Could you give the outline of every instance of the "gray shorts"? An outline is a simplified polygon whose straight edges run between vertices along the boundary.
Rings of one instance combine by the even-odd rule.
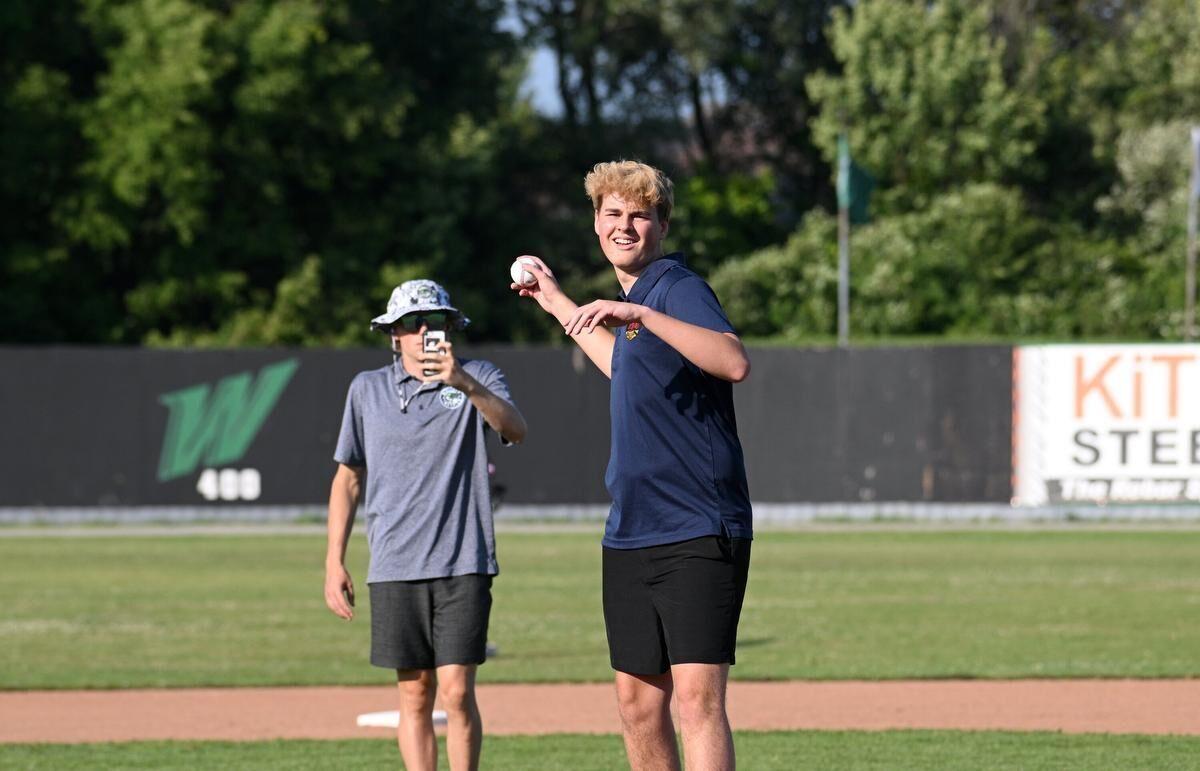
[[[492,575],[469,574],[460,576],[422,580],[369,583],[371,614],[371,663],[376,666],[397,670],[430,669],[449,664],[482,664],[486,657],[487,631],[492,600],[491,595]]]

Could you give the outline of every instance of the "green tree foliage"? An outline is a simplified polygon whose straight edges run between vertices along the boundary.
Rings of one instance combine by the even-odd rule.
[[[836,246],[832,168],[836,135],[846,129],[855,158],[877,181],[870,224],[853,231],[853,326],[854,334],[1170,338],[1180,333],[1188,126],[1200,124],[1200,6],[1193,0],[1066,3],[1056,0],[813,0],[661,0],[452,0],[431,4],[381,0],[11,0],[0,5],[0,341],[196,345],[335,345],[379,342],[367,329],[396,283],[420,275],[440,279],[474,320],[474,340],[543,340],[557,337],[537,308],[512,298],[504,275],[512,256],[541,254],[580,300],[612,293],[612,273],[596,246],[581,178],[597,161],[638,157],[667,169],[677,183],[677,203],[667,247],[682,250],[712,279],[736,324],[751,337],[798,340],[833,336],[836,310]],[[519,91],[531,47],[546,46],[555,61],[562,115],[538,115]]]
[[[1187,199],[1189,186],[1191,153],[1189,129],[1200,121],[1176,120],[1139,128],[1131,127],[1122,132],[1117,144],[1116,165],[1119,176],[1110,193],[1098,200],[1097,207],[1110,231],[1125,233],[1129,249],[1145,272],[1144,280],[1126,291],[1136,293],[1144,305],[1158,309],[1147,329],[1164,338],[1180,337],[1183,331],[1184,279]]]
[[[89,272],[72,265],[67,241],[57,220],[59,205],[78,185],[77,167],[82,161],[79,94],[87,91],[87,78],[98,64],[92,42],[79,28],[69,4],[14,0],[0,5],[0,340],[33,341],[52,339],[93,339],[93,330],[109,322],[115,305],[97,292]],[[71,324],[62,324],[70,313]]]
[[[1129,319],[1126,296],[1112,292],[1122,281],[1141,278],[1141,272],[1126,262],[1119,244],[1091,241],[1077,227],[1050,223],[1029,212],[1018,190],[986,183],[969,185],[936,198],[926,210],[884,220],[861,230],[856,239],[856,291],[858,329],[870,335],[892,334],[1063,338],[1128,334],[1146,319]]]
[[[711,283],[740,334],[753,338],[777,337],[793,341],[824,337],[834,332],[836,321],[837,256],[836,251],[836,220],[816,209],[806,216],[800,227],[783,245],[768,247],[739,260],[728,261],[712,274]]]
[[[882,188],[881,205],[886,212],[924,208],[939,191],[968,182],[1005,182],[1033,160],[1046,108],[1036,94],[1025,92],[1005,78],[1003,42],[991,34],[986,6],[961,0],[942,0],[932,3],[898,0],[863,3],[852,12],[835,11],[831,37],[834,52],[843,69],[837,74],[817,73],[807,81],[821,112],[813,121],[816,140],[829,160],[835,156],[837,134],[847,132],[856,160],[873,174]]]
[[[818,110],[805,78],[836,66],[826,31],[835,10],[854,6],[845,0],[815,0],[807,3],[790,0],[766,0],[707,2],[700,0],[668,0],[657,5],[661,27],[683,72],[675,92],[686,97],[690,145],[702,149],[701,157],[710,168],[755,173],[760,166],[771,169],[778,190],[773,205],[783,217],[799,220],[795,213],[833,199],[828,184],[830,168],[815,147],[810,123]]]
[[[852,271],[852,333],[874,337],[948,335],[958,338],[1008,338],[1141,337],[1166,333],[1170,321],[1161,304],[1162,274],[1120,242],[1095,239],[1073,225],[1054,225],[1028,212],[1018,191],[982,182],[936,198],[926,210],[886,218],[856,230]],[[825,214],[812,214],[784,247],[773,247],[724,266],[711,277],[736,326],[748,335],[767,337],[782,334],[786,340],[829,339],[835,332],[837,265],[834,220]]]
[[[1127,84],[1120,107],[1121,128],[1165,122],[1179,117],[1200,118],[1200,6],[1193,0],[1148,0],[1133,19],[1130,34],[1111,40],[1104,52],[1104,78]]]
[[[1187,146],[1185,124],[1194,119],[1197,6],[1193,3],[1153,0],[1137,7],[1070,6],[1048,2],[993,2],[878,0],[835,12],[829,35],[839,69],[812,75],[807,84],[821,112],[812,120],[816,141],[831,159],[839,132],[847,132],[856,157],[881,182],[872,223],[853,232],[852,327],[856,334],[1071,338],[1075,337],[1170,338],[1180,332],[1182,238]],[[812,213],[784,247],[772,247],[721,268],[712,279],[731,299],[731,317],[750,334],[801,339],[833,335],[836,265],[832,219]]]
[[[680,173],[756,174],[769,167],[780,192],[772,205],[788,217],[832,196],[827,184],[829,167],[814,150],[808,123],[815,110],[804,81],[808,74],[834,64],[825,33],[832,9],[851,5],[845,0],[822,0],[800,3],[790,0],[665,0],[652,4],[623,0],[514,0],[529,43],[547,46],[556,62],[564,131],[574,139],[574,146],[590,153],[586,165],[612,154],[645,158]]]
[[[23,283],[21,294],[5,291],[5,304],[20,307],[28,288],[45,296],[44,287],[76,288],[73,298],[35,330],[9,313],[1,323],[7,338],[175,343],[339,343],[368,340],[367,323],[387,298],[388,265],[418,264],[470,297],[476,260],[487,254],[503,276],[506,251],[495,255],[496,229],[480,227],[479,192],[494,172],[502,141],[518,139],[514,81],[520,74],[513,37],[497,28],[501,0],[456,0],[427,7],[407,3],[298,0],[228,4],[180,0],[88,1],[73,7],[56,34],[86,40],[98,66],[76,74],[52,68],[31,48],[28,62],[7,62],[5,101],[21,119],[4,125],[7,132],[65,166],[48,172],[6,157],[5,166],[53,178],[45,180],[6,175],[5,200],[19,200],[24,190],[69,174],[37,212],[29,247],[14,238],[5,243],[5,272]],[[36,254],[37,271],[22,262],[21,252]],[[22,220],[6,214],[5,230],[19,228]],[[39,131],[67,147],[61,156]],[[30,28],[41,12],[29,3]]]
[[[673,214],[671,239],[685,251],[693,268],[707,274],[728,258],[746,254],[766,243],[777,242],[785,235],[785,229],[778,223],[774,176],[765,171],[755,175],[733,173],[720,175],[704,169],[681,180],[676,190],[677,205]]]

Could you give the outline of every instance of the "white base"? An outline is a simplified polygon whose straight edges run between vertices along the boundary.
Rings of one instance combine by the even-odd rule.
[[[399,711],[394,710],[359,714],[357,718],[356,725],[362,727],[398,728],[399,723]],[[442,710],[434,710],[432,716],[434,726],[444,726],[447,721],[447,713]]]

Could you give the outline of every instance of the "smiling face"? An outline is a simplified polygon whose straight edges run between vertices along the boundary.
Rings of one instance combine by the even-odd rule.
[[[594,229],[598,237],[602,251],[608,260],[620,274],[636,276],[648,265],[663,254],[662,242],[668,232],[669,222],[660,219],[655,207],[628,201],[613,192],[604,195],[595,213]]]

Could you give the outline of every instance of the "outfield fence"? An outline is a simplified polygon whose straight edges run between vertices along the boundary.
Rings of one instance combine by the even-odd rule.
[[[756,517],[763,522],[838,519],[997,519],[1200,518],[1200,345],[1021,346],[992,345],[835,349],[751,348],[752,376],[733,390]],[[346,390],[355,373],[391,364],[388,350],[259,349],[185,350],[79,347],[0,347],[0,413],[8,440],[0,450],[0,522],[179,521],[210,520],[293,521],[323,517]],[[512,448],[490,447],[503,518],[587,520],[603,517],[608,499],[602,481],[609,448],[608,383],[575,348],[464,345],[463,356],[491,360],[502,368],[531,429],[525,444]]]

